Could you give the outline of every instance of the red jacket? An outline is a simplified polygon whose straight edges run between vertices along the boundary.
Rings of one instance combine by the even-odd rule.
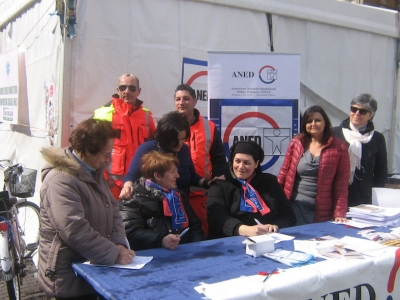
[[[201,176],[211,180],[212,172],[212,166],[210,154],[210,150],[213,143],[214,139],[215,124],[200,117],[196,123],[190,126],[190,132],[191,134],[190,139],[185,143],[190,147],[191,151],[191,155],[195,168],[196,172]]]
[[[350,165],[348,152],[346,144],[337,138],[331,137],[326,145],[321,149],[319,169],[318,168],[317,189],[314,222],[328,221],[336,217],[345,217],[348,206],[348,184]],[[304,146],[304,138],[296,137],[291,140],[282,166],[278,176],[278,182],[281,184],[288,199],[291,200],[295,181],[298,164],[302,156],[305,151]]]
[[[137,104],[134,108],[129,104],[125,103],[122,99],[117,98],[117,95],[113,95],[112,101],[104,106],[96,110],[94,117],[97,119],[107,120],[112,122],[113,128],[120,130],[120,137],[115,139],[112,155],[112,162],[110,168],[110,173],[122,177],[126,174],[132,159],[139,145],[147,141],[152,139],[156,128],[150,111],[142,106],[143,102],[137,99]]]
[[[192,158],[196,173],[210,181],[213,177],[223,175],[224,173],[226,161],[225,151],[221,140],[219,132],[213,122],[205,119],[201,116],[199,110],[194,109],[195,122],[190,125],[190,139],[186,143],[190,149]]]

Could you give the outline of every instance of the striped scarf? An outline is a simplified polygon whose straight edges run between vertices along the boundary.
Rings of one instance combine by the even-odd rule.
[[[247,182],[245,180],[237,179],[241,184],[242,185],[241,194],[240,210],[246,212],[250,212],[255,213],[258,211],[263,215],[264,215],[270,212],[270,210],[256,190]],[[252,177],[249,178],[248,181],[250,181]]]
[[[163,188],[149,179],[145,179],[145,186],[159,190],[164,195],[163,204],[164,216],[170,216],[172,221],[172,229],[179,229],[188,227],[189,225],[188,219],[179,193],[177,189],[169,189]]]

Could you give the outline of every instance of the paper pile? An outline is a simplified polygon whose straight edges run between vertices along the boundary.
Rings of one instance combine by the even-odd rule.
[[[389,208],[366,204],[362,204],[354,207],[350,207],[349,211],[346,215],[347,218],[352,218],[352,220],[357,222],[366,223],[377,226],[387,226],[396,227],[400,225],[400,208]]]
[[[270,253],[264,253],[263,256],[264,256],[271,259],[292,267],[296,267],[306,265],[312,263],[314,263],[314,256],[311,254],[306,253],[302,252],[285,250],[281,249],[276,249],[276,250]]]

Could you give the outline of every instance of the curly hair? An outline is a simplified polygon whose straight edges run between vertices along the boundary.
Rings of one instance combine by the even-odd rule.
[[[112,127],[111,122],[107,121],[90,118],[78,124],[77,128],[72,132],[69,138],[69,142],[74,150],[83,153],[87,151],[92,154],[95,154],[101,151],[106,145],[109,139],[116,138],[119,132]]]
[[[171,169],[171,164],[174,164],[177,168],[179,165],[179,161],[176,156],[171,153],[163,153],[159,151],[151,151],[143,156],[141,159],[141,165],[140,169],[144,178],[149,179],[154,179],[154,173],[157,173],[162,176],[166,172]]]

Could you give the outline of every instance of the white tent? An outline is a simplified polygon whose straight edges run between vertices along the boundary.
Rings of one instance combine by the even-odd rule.
[[[397,64],[398,12],[332,0],[115,0],[76,0],[76,11],[75,38],[69,38],[60,28],[60,17],[53,13],[56,9],[56,0],[0,0],[0,54],[18,47],[20,55],[20,74],[19,125],[0,124],[1,158],[7,158],[39,170],[44,163],[39,152],[42,147],[50,146],[49,129],[45,87],[50,83],[54,83],[55,144],[59,146],[67,146],[69,134],[76,124],[92,115],[94,109],[109,101],[116,89],[118,77],[125,73],[133,73],[139,77],[142,90],[140,97],[156,118],[173,109],[173,93],[182,76],[182,59],[187,58],[206,61],[208,51],[288,52],[301,54],[301,110],[317,102],[326,108],[335,126],[346,117],[351,98],[360,93],[369,92],[378,100],[379,108],[374,119],[376,129],[385,135],[390,163],[388,167],[390,173],[400,173],[400,137],[399,129],[400,109],[395,105],[398,93]],[[37,188],[41,185],[38,177]]]

